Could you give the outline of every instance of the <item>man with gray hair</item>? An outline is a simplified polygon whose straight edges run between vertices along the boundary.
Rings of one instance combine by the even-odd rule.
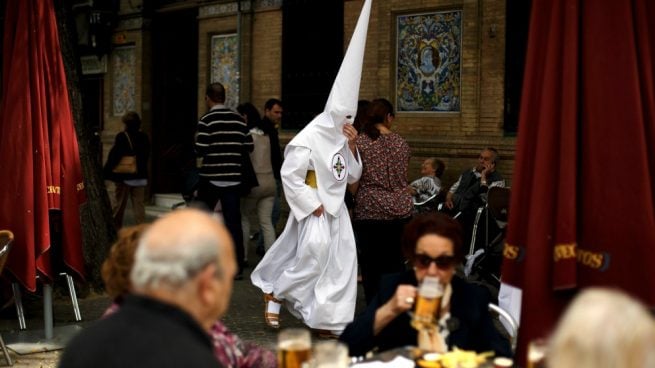
[[[236,266],[231,237],[223,225],[204,212],[193,209],[182,209],[174,212],[156,221],[143,235],[136,252],[131,277],[132,293],[126,297],[119,311],[79,333],[68,345],[60,362],[60,367],[176,367],[180,366],[203,367],[220,367],[212,351],[212,343],[208,333],[212,324],[225,313],[229,303]]]

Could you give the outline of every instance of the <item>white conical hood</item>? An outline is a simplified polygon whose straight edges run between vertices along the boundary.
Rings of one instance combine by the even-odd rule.
[[[364,56],[368,26],[371,8],[371,0],[366,0],[362,9],[352,37],[333,85],[327,102],[325,108],[325,112],[329,114],[336,128],[340,129],[347,116],[351,116],[348,120],[352,123],[357,111],[357,106]]]

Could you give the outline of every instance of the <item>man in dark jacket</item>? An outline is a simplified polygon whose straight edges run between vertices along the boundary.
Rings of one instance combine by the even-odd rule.
[[[82,331],[68,344],[58,365],[63,368],[90,367],[220,367],[219,362],[214,355],[212,341],[209,334],[210,327],[226,312],[229,303],[236,266],[234,259],[232,242],[229,234],[221,223],[206,213],[195,209],[181,209],[173,212],[157,220],[142,236],[135,254],[130,280],[133,290],[125,299],[117,312],[99,321]]]
[[[486,195],[489,189],[496,186],[501,187],[505,187],[505,182],[500,174],[496,171],[496,167],[499,160],[499,155],[497,150],[492,147],[487,147],[479,155],[476,166],[463,172],[449,190],[447,194],[445,205],[454,214],[461,212],[458,217],[464,228],[466,242],[472,240],[473,228],[476,215],[477,209],[486,203]],[[478,237],[476,249],[482,245]]]

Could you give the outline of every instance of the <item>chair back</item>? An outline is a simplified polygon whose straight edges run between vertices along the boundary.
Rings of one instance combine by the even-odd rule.
[[[491,313],[498,315],[500,321],[506,329],[510,339],[510,343],[512,352],[515,352],[517,344],[518,331],[519,325],[509,312],[505,310],[497,305],[493,303],[489,303],[488,308]]]
[[[12,232],[8,230],[0,230],[0,272],[1,274],[6,263],[11,245],[14,239],[14,236]]]
[[[487,200],[489,211],[492,217],[498,222],[507,223],[508,219],[509,212],[510,190],[509,188],[501,187],[493,187],[488,190],[487,196]]]

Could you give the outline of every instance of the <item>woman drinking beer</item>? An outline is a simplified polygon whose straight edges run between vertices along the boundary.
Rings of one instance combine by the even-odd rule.
[[[463,260],[462,230],[460,224],[449,216],[439,213],[427,213],[416,216],[405,228],[402,245],[404,255],[413,269],[383,277],[378,293],[363,313],[347,326],[340,339],[349,345],[351,356],[360,356],[375,348],[380,351],[409,345],[418,347],[421,330],[411,326],[415,303],[420,296],[417,288],[424,280],[437,278],[443,290],[443,294],[438,294],[439,302],[435,308],[434,323],[438,338],[450,348],[455,347],[478,352],[493,351],[499,356],[511,356],[510,343],[494,327],[491,316],[487,309],[490,297],[488,292],[480,287],[469,283],[455,275],[455,266]]]

